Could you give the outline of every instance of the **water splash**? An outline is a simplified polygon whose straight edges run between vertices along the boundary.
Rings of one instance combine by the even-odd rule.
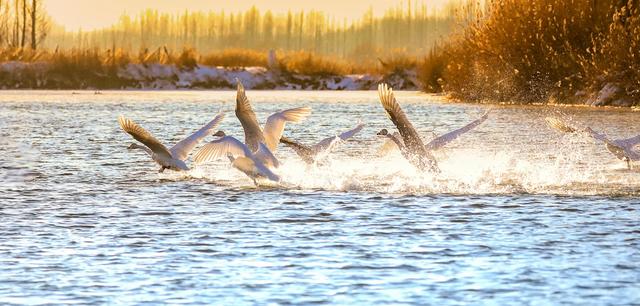
[[[322,163],[309,166],[292,155],[282,160],[282,166],[276,171],[283,177],[282,188],[343,191],[360,191],[407,194],[505,194],[522,193],[567,195],[638,194],[640,179],[636,170],[625,170],[624,165],[611,158],[604,159],[590,153],[586,148],[576,149],[576,145],[582,143],[583,139],[573,139],[554,150],[536,154],[525,154],[522,150],[504,151],[485,151],[479,148],[465,148],[446,150],[437,154],[442,172],[438,174],[418,171],[397,152],[384,157],[366,156],[359,157],[342,154],[333,154]],[[190,172],[190,176],[236,186],[251,184],[250,180],[223,161],[212,165],[196,168]]]

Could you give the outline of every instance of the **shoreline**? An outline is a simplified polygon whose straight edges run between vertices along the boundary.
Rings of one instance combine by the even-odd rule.
[[[188,90],[235,89],[238,80],[249,90],[269,89],[286,90],[367,90],[376,89],[377,84],[384,82],[398,90],[420,90],[416,69],[396,70],[384,75],[362,74],[331,75],[327,74],[309,75],[287,72],[277,68],[252,67],[234,68],[215,66],[197,65],[191,68],[185,68],[170,64],[129,64],[119,67],[111,67],[102,71],[59,71],[53,64],[46,62],[26,63],[17,61],[0,63],[0,89],[22,89],[105,90],[132,90]]]

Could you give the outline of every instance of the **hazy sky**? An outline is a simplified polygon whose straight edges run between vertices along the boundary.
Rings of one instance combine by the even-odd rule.
[[[254,5],[263,10],[269,9],[275,12],[285,12],[289,9],[296,11],[314,9],[323,11],[340,19],[345,18],[358,18],[372,5],[376,14],[381,14],[388,8],[398,5],[402,0],[47,0],[45,2],[48,11],[55,21],[70,30],[81,28],[86,30],[104,27],[116,22],[119,16],[123,13],[135,14],[145,9],[150,8],[165,12],[181,12],[185,10],[202,10],[207,11],[211,10],[218,11],[223,9],[227,11],[243,11]],[[429,5],[439,5],[446,0],[416,0],[420,3],[423,1]],[[406,6],[407,0],[402,1]]]

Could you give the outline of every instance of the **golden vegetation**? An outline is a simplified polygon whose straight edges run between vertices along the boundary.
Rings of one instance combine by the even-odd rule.
[[[467,100],[480,100],[484,99],[514,102],[546,102],[550,100],[569,102],[581,91],[596,92],[610,81],[624,90],[623,94],[638,99],[640,95],[637,90],[640,78],[640,29],[639,12],[633,1],[622,1],[617,6],[605,1],[581,0],[555,1],[551,0],[526,1],[522,0],[494,1],[486,11],[479,11],[477,16],[467,21],[463,29],[456,35],[437,53],[429,54],[430,66],[423,69],[423,83],[434,88],[434,78],[443,78],[443,89],[455,97]],[[445,57],[446,67],[442,70],[437,63]],[[588,98],[583,96],[578,98],[582,102]]]
[[[86,87],[107,88],[135,87],[136,84],[130,84],[118,77],[118,71],[130,64],[150,65],[155,64],[172,65],[184,70],[189,70],[201,65],[222,67],[233,69],[247,67],[268,67],[268,53],[245,49],[229,49],[202,54],[193,49],[185,48],[179,51],[171,51],[164,47],[154,50],[142,50],[134,54],[122,49],[104,51],[99,49],[42,50],[36,51],[29,49],[0,49],[0,63],[14,62],[23,65],[31,65],[30,69],[21,70],[21,74],[26,73],[30,76],[18,75],[19,79],[10,70],[0,71],[0,83],[10,88],[19,83],[21,88],[82,88]],[[421,64],[415,57],[398,51],[387,57],[383,57],[378,60],[348,61],[336,56],[325,56],[303,51],[277,51],[275,67],[285,73],[297,74],[314,77],[333,76],[340,76],[348,74],[362,74],[387,75],[401,70],[414,68]],[[47,66],[47,76],[48,84],[35,84],[37,78],[30,74],[38,74],[40,63]]]

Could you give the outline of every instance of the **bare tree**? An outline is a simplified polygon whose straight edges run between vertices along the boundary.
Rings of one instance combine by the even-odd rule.
[[[3,42],[3,37],[5,33],[5,24],[6,26],[5,16],[3,11],[2,0],[0,0],[0,47],[2,46]]]
[[[32,0],[31,12],[31,49],[35,51],[37,44],[36,39],[37,25],[36,27],[37,21],[37,0]]]
[[[32,50],[36,50],[38,46],[46,37],[49,31],[49,24],[50,26],[49,18],[44,9],[42,0],[31,0],[31,4],[28,11],[30,20],[30,46]],[[24,22],[26,23],[26,19]]]
[[[27,20],[27,0],[22,0],[22,30],[21,45],[20,43],[21,48],[24,48],[26,41]]]
[[[19,43],[19,31],[20,27],[19,8],[19,0],[15,0],[14,3],[15,14],[14,19],[14,25],[12,39],[12,44],[15,48]]]

